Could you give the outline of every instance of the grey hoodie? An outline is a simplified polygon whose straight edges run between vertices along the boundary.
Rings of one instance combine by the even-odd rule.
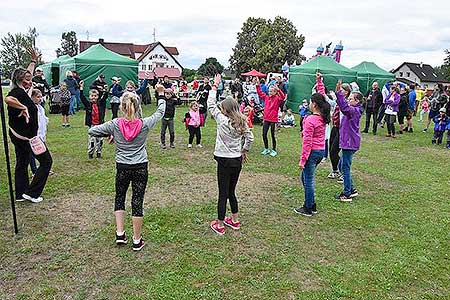
[[[124,137],[123,128],[121,128],[120,123],[124,120],[121,118],[112,120],[101,125],[91,127],[89,130],[90,135],[101,137],[106,137],[113,136],[116,148],[115,155],[116,162],[122,164],[133,165],[148,162],[146,147],[148,133],[164,115],[166,104],[165,100],[161,99],[158,102],[158,106],[156,112],[148,118],[138,119],[142,122],[135,122],[129,126],[135,127],[131,128],[135,132],[130,136]],[[140,128],[140,130],[135,130]]]

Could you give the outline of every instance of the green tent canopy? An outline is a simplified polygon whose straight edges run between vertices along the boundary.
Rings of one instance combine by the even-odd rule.
[[[381,88],[389,81],[394,81],[396,76],[392,73],[386,71],[379,67],[373,62],[368,62],[365,61],[350,69],[357,71],[357,82],[360,88],[361,92],[365,95],[371,88],[373,82],[377,81],[380,88]]]
[[[324,56],[319,56],[302,65],[290,67],[289,72],[289,80],[288,107],[292,109],[294,112],[298,112],[298,108],[304,98],[305,99],[309,100],[311,95],[311,91],[316,82],[315,73],[320,72],[324,78],[324,83],[327,88],[334,90],[336,83],[340,80],[347,83],[356,82],[357,78],[357,72],[346,67],[336,62],[333,58]]]
[[[107,49],[99,43],[90,47],[86,50],[77,55],[66,60],[60,63],[60,83],[66,78],[65,73],[68,71],[76,71],[84,82],[85,87],[84,92],[86,96],[88,95],[89,87],[100,74],[104,74],[106,82],[110,85],[110,78],[114,76],[121,77],[123,82],[131,80],[137,83],[138,77],[138,62],[135,60],[118,54]]]
[[[59,66],[61,62],[70,58],[70,56],[68,55],[63,55],[50,62],[40,66],[43,70],[43,73],[45,78],[47,82],[50,86],[55,86],[59,84],[59,78],[60,80],[59,71]]]

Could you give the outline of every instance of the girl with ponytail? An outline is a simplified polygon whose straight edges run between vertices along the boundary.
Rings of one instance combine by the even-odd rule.
[[[156,89],[159,96],[157,111],[152,116],[145,118],[140,118],[140,108],[138,96],[132,92],[123,93],[121,107],[123,117],[114,119],[101,125],[91,127],[89,130],[90,135],[101,137],[109,137],[113,139],[116,147],[115,156],[117,173],[116,174],[116,180],[115,213],[116,223],[117,227],[116,234],[116,244],[127,244],[127,239],[124,228],[125,214],[125,199],[130,182],[132,186],[132,197],[131,201],[133,226],[133,243],[132,248],[135,252],[141,250],[144,244],[141,234],[143,211],[143,201],[148,178],[148,161],[146,147],[148,133],[164,115],[166,104],[164,97],[164,87],[157,84]]]
[[[299,166],[302,170],[300,178],[303,186],[304,187],[305,199],[303,206],[298,208],[295,208],[294,211],[299,214],[310,217],[317,212],[314,193],[314,175],[316,167],[323,160],[325,149],[325,132],[326,124],[330,124],[330,111],[331,107],[322,94],[318,93],[314,93],[311,97],[310,102],[310,110],[312,114],[306,117],[303,122],[302,143],[302,152],[300,157]]]

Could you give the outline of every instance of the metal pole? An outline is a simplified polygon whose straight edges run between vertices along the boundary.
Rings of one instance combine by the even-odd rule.
[[[1,78],[2,73],[0,70],[0,111],[1,121],[5,155],[6,160],[8,180],[9,184],[9,188],[11,204],[15,234],[18,234],[18,229],[16,213],[14,194],[13,190],[11,170],[9,152],[7,137],[6,124],[4,106],[3,94]]]

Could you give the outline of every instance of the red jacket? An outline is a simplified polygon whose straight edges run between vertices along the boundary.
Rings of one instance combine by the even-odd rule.
[[[269,96],[262,92],[260,85],[256,85],[257,92],[260,99],[264,100],[264,115],[263,120],[265,121],[277,123],[278,121],[278,113],[280,105],[285,99],[285,94],[280,90],[279,89],[277,94],[272,96]]]

